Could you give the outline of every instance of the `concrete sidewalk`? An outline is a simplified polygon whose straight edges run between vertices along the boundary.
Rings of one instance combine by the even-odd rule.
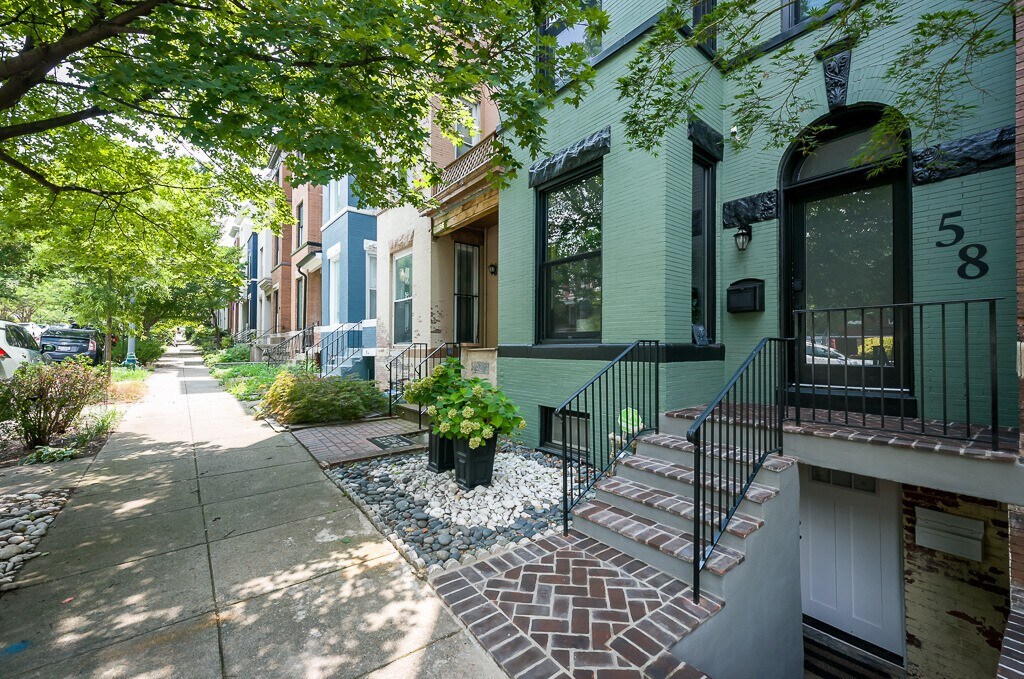
[[[290,433],[277,433],[246,416],[239,404],[216,384],[193,350],[171,351],[150,380],[149,396],[129,409],[119,429],[95,459],[51,467],[0,470],[0,493],[75,486],[76,491],[39,546],[50,555],[32,560],[18,576],[21,588],[0,597],[0,677],[442,677],[454,672],[477,679],[505,676],[422,580],[323,473]]]

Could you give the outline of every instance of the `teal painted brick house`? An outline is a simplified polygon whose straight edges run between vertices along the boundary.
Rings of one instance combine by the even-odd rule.
[[[1014,169],[1015,61],[1010,50],[975,64],[975,83],[960,96],[975,106],[953,135],[921,144],[908,130],[906,163],[877,172],[853,168],[865,136],[893,96],[884,72],[920,13],[959,2],[902,2],[903,21],[823,55],[820,73],[799,83],[797,94],[816,103],[802,114],[807,127],[828,124],[814,152],[766,147],[765,139],[749,138],[741,149],[728,142],[735,125],[722,106],[737,96],[735,85],[710,73],[696,94],[703,107],[700,119],[669,132],[657,156],[629,147],[616,85],[663,5],[659,2],[604,1],[611,25],[596,56],[596,85],[581,107],[558,106],[548,119],[549,158],[522,158],[525,170],[500,193],[498,380],[528,418],[525,443],[562,452],[562,422],[553,411],[637,339],[660,342],[657,393],[660,409],[690,424],[701,411],[682,411],[711,401],[764,337],[788,338],[780,397],[796,413],[801,406],[826,413],[848,429],[892,430],[896,419],[923,428],[916,447],[868,435],[860,445],[831,443],[832,431],[790,427],[784,448],[799,461],[799,547],[799,566],[788,583],[800,602],[753,599],[788,610],[779,628],[826,635],[850,650],[917,676],[991,676],[999,653],[978,630],[1004,628],[1006,603],[1005,503],[1021,501],[1020,462],[1004,446],[982,463],[968,448],[992,448],[987,426],[1017,427],[1014,315],[1016,305]],[[920,549],[919,510],[973,517],[993,502],[998,516],[981,524],[984,563],[995,583],[981,595],[970,583],[970,565],[931,579],[903,576]],[[594,401],[569,409],[575,425],[587,431],[570,443],[592,464],[597,443],[623,429],[628,398],[601,424]],[[763,58],[785,43],[809,46],[815,38],[796,11],[785,10]],[[962,650],[952,658],[936,648],[943,633],[962,636]],[[711,658],[696,664],[715,676],[737,676],[735,667]],[[974,630],[957,627],[952,610],[985,622]],[[817,516],[872,529],[819,528]],[[706,63],[707,55],[696,49],[677,57],[683,62]],[[953,436],[949,451],[922,434]],[[956,424],[941,433],[925,420]],[[607,527],[593,529],[600,538],[617,539]],[[948,454],[919,457],[925,445]],[[836,547],[837,541],[860,545],[852,553]],[[997,27],[1010,34],[1008,18]]]

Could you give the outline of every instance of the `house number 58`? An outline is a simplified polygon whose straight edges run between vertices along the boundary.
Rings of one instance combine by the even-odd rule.
[[[967,280],[974,280],[982,277],[988,273],[989,265],[982,260],[987,254],[987,247],[981,244],[973,243],[962,246],[958,254],[963,263],[957,268],[957,275],[961,278]],[[951,219],[961,217],[962,212],[958,211],[944,213],[941,218],[938,230],[952,232],[952,238],[949,242],[936,241],[936,247],[951,247],[961,243],[966,233],[961,225],[947,221]]]

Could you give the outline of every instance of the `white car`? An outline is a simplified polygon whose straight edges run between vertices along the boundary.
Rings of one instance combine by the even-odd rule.
[[[33,322],[25,322],[17,324],[24,328],[30,333],[37,343],[40,341],[42,334],[46,328]]]
[[[859,366],[864,364],[864,360],[853,358],[849,358],[838,351],[824,344],[816,343],[812,343],[808,341],[806,344],[806,354],[809,360],[806,362],[816,364],[843,365],[855,365]]]
[[[40,362],[42,358],[39,346],[28,330],[15,323],[0,320],[0,380],[10,379],[19,366],[25,363],[35,363]]]

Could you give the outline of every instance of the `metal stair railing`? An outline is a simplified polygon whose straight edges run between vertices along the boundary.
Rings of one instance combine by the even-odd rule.
[[[563,495],[562,501],[563,529],[567,535],[570,510],[590,493],[595,483],[609,471],[617,459],[630,448],[638,436],[645,432],[659,430],[660,398],[659,393],[660,343],[653,340],[641,340],[633,343],[558,407],[553,414],[561,420]]]
[[[393,417],[394,407],[403,399],[405,383],[417,379],[417,367],[427,354],[427,344],[418,342],[410,344],[388,361],[387,366],[389,387],[388,392],[388,415]]]
[[[363,349],[363,336],[361,323],[355,322],[344,325],[333,331],[323,333],[318,344],[319,350],[319,368],[321,377],[329,376],[336,370],[343,367]]]
[[[687,432],[687,440],[694,445],[693,512],[693,574],[692,585],[694,601],[700,601],[700,575],[712,557],[720,539],[768,456],[782,453],[785,412],[786,360],[791,340],[779,338],[763,338],[744,361],[712,402],[707,406]]]

